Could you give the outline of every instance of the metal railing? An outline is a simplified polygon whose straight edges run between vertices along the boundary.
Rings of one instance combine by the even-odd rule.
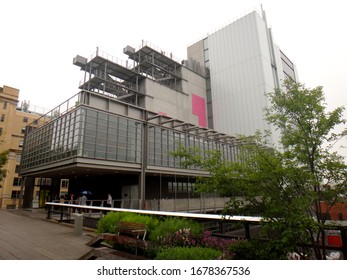
[[[247,216],[222,215],[220,214],[203,214],[197,213],[179,212],[163,211],[145,210],[139,209],[119,208],[99,206],[95,206],[74,204],[57,202],[47,202],[46,205],[48,206],[47,217],[49,217],[53,213],[63,213],[63,215],[79,212],[86,214],[99,214],[105,212],[128,212],[140,214],[150,215],[165,216],[184,217],[188,218],[201,219],[218,220],[229,221],[255,223],[259,223],[262,219],[261,217]]]
[[[241,239],[252,239],[259,233],[260,223],[264,220],[260,217],[248,216],[240,216],[213,214],[188,213],[184,212],[178,212],[160,211],[133,209],[107,207],[99,206],[92,206],[62,203],[49,202],[45,204],[48,205],[47,218],[52,218],[52,214],[58,215],[61,221],[65,219],[70,220],[72,219],[71,214],[76,213],[83,213],[83,217],[95,218],[96,220],[102,217],[102,215],[108,212],[126,212],[146,215],[150,215],[170,217],[183,217],[197,220],[204,225],[204,228],[211,230],[216,235],[224,238]],[[343,259],[347,259],[347,226],[334,226],[334,232],[333,237],[339,237],[339,241],[329,245],[329,235],[326,236],[328,242],[324,245],[320,244],[317,246],[322,249],[324,248],[331,252],[340,252]],[[298,246],[311,248],[313,246],[309,244],[298,244]],[[327,226],[327,233],[332,230],[332,227]],[[238,228],[233,227],[235,224],[239,226]],[[240,224],[244,228],[240,228]]]
[[[226,203],[231,199],[228,197],[194,197],[190,198],[172,198],[145,200],[144,206],[145,210],[162,211],[174,212],[203,213],[216,213],[222,211],[225,207]],[[112,207],[117,208],[138,209],[140,204],[139,199],[116,199],[112,201]],[[106,200],[86,200],[86,206],[95,206],[99,207],[106,206]],[[79,205],[75,203],[73,203],[69,200],[55,200],[52,202],[60,202],[66,204],[72,204]]]

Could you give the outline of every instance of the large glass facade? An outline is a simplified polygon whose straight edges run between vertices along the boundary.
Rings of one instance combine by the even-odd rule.
[[[97,110],[81,107],[59,117],[42,127],[32,131],[26,136],[22,159],[22,170],[28,169],[68,158],[77,156],[99,159],[137,163],[141,163],[142,131],[142,123],[136,121]]]
[[[180,167],[179,159],[171,156],[170,153],[174,151],[178,148],[180,144],[183,145],[185,144],[184,134],[162,127],[158,126],[149,126],[148,131],[148,164],[151,165],[161,166],[168,167]]]
[[[97,159],[101,159],[125,162],[141,163],[142,145],[142,123],[128,118],[122,117],[96,110],[87,109],[85,119],[85,127],[83,135],[83,140],[81,146],[83,143],[82,154],[83,157],[89,157]]]
[[[180,159],[171,155],[180,145],[199,148],[201,155],[206,155],[207,150],[221,150],[226,160],[235,160],[237,149],[233,143],[226,143],[190,133],[186,131],[180,131],[156,124],[148,124],[147,137],[143,133],[143,121],[136,120],[95,109],[80,106],[76,109],[58,117],[42,127],[32,131],[26,136],[22,159],[22,170],[25,170],[73,157],[80,157],[121,162],[143,164],[142,157],[142,143],[147,143],[147,165],[180,168]]]
[[[81,110],[74,110],[60,117],[37,129],[33,130],[26,136],[22,154],[22,171],[31,168],[44,165],[48,163],[72,157],[77,155],[81,138]]]
[[[179,168],[180,166],[180,159],[171,156],[171,153],[175,151],[181,145],[187,147],[194,147],[198,148],[202,156],[206,156],[206,151],[213,150],[220,150],[226,160],[230,160],[231,161],[236,160],[235,154],[237,149],[233,143],[225,143],[195,135],[189,134],[184,132],[180,132],[168,129],[164,127],[154,125],[149,127],[148,132],[148,164],[151,165],[168,167]]]

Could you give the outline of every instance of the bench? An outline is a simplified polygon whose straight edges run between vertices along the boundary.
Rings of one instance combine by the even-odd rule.
[[[145,240],[147,231],[146,225],[141,223],[133,222],[119,221],[115,226],[115,234],[108,233],[104,233],[100,234],[86,244],[93,247],[97,247],[101,242],[105,241],[109,241],[114,242],[114,244],[129,246],[135,248],[135,252],[137,256],[137,248],[145,249],[149,248],[148,247],[148,242]]]
[[[137,237],[135,238],[138,239],[142,236],[142,240],[145,240],[147,230],[146,225],[141,223],[136,222],[132,222],[118,221],[115,227],[115,233],[116,231],[118,235],[128,235],[133,237]]]

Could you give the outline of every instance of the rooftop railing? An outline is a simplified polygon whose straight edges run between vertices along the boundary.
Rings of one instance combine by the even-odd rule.
[[[79,105],[79,99],[80,93],[77,93],[59,105],[55,107],[28,125],[28,127],[32,126],[34,123],[40,125],[35,125],[36,129],[48,123],[58,117],[70,111]],[[30,131],[27,132],[30,133]]]

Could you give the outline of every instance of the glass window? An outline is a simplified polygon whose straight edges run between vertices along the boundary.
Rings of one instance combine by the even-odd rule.
[[[178,192],[182,192],[183,190],[183,183],[182,182],[178,182],[177,185],[177,190]]]
[[[90,129],[95,131],[96,129],[96,123],[86,123],[86,129]]]
[[[107,131],[107,126],[105,126],[98,124],[97,128],[98,134],[98,138],[99,136],[99,135],[104,134],[102,135],[106,135]]]
[[[107,148],[107,158],[114,159],[116,159],[116,150],[117,152],[116,146],[112,146],[108,145]]]
[[[99,121],[100,119],[104,120],[108,120],[108,114],[102,112],[98,112],[98,117]]]
[[[203,46],[204,50],[208,49],[209,48],[208,45],[208,38],[205,38],[203,41]]]
[[[174,192],[173,187],[173,183],[172,182],[168,182],[168,192],[172,192],[170,193]]]
[[[121,147],[119,147],[117,151],[118,151],[117,158],[117,160],[124,161],[126,161],[126,149]]]
[[[19,174],[20,172],[20,165],[16,165],[15,169],[15,173]]]
[[[67,189],[68,189],[69,185],[69,179],[61,179],[60,185],[61,183],[60,188]]]
[[[18,199],[20,196],[20,191],[12,191],[11,194],[11,199]]]
[[[89,117],[96,119],[97,117],[97,112],[93,110],[89,110],[91,109],[87,110],[86,111],[86,115]]]
[[[107,143],[107,139],[102,139],[101,137],[96,139],[96,143],[100,145],[105,145],[106,147]]]
[[[209,50],[205,50],[204,53],[204,60],[205,62],[209,61]]]
[[[97,158],[106,158],[106,151],[107,147],[102,145],[96,145],[96,149],[95,156]]]
[[[108,119],[109,125],[109,126],[113,127],[111,126],[117,125],[119,121],[119,117],[111,115],[110,115]]]
[[[15,177],[13,180],[13,186],[20,186],[21,184],[21,178]]]
[[[102,119],[98,119],[97,123],[99,124],[97,125],[105,128],[107,128],[108,122],[107,120]]]

